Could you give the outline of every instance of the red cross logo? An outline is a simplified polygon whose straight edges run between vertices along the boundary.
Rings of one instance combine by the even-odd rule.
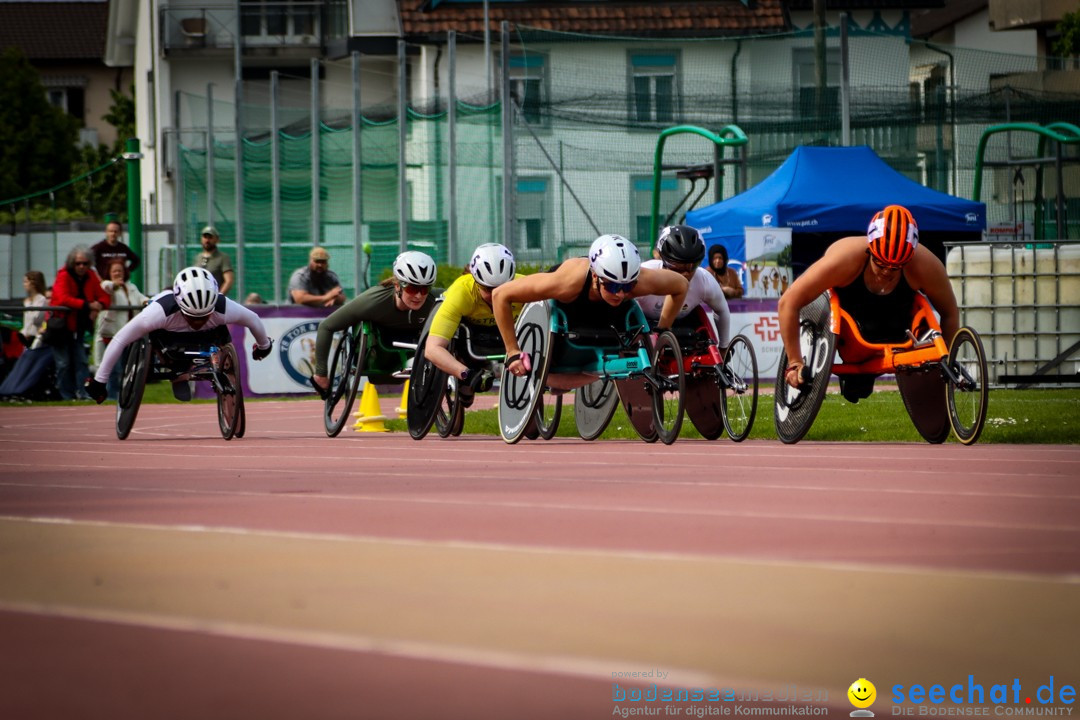
[[[780,334],[778,316],[762,316],[754,326],[755,333],[761,338],[763,342],[775,342],[778,338]]]

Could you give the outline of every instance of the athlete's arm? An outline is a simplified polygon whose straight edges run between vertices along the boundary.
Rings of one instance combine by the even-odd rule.
[[[867,260],[865,237],[852,236],[839,240],[828,248],[824,256],[814,263],[788,287],[778,301],[778,316],[781,337],[791,370],[780,368],[791,386],[799,385],[799,373],[803,364],[799,328],[799,311],[829,288],[847,285],[858,273]]]
[[[107,346],[101,362],[94,376],[95,380],[102,383],[106,383],[112,370],[121,357],[125,348],[136,340],[148,334],[152,331],[163,327],[166,320],[165,311],[159,303],[151,302],[149,306],[129,321],[120,329]]]
[[[919,246],[909,268],[905,269],[909,283],[914,289],[923,291],[939,315],[942,331],[946,344],[950,344],[959,327],[959,311],[954,292],[945,267],[933,252],[922,246]]]
[[[238,324],[248,328],[256,339],[256,347],[261,350],[269,348],[271,342],[261,318],[250,309],[226,297],[224,317],[224,324]]]
[[[655,270],[646,268],[642,268],[639,275],[638,282],[630,296],[637,297],[647,295],[667,295],[656,326],[663,328],[670,328],[684,304],[688,290],[689,284],[685,277],[673,271],[662,269]]]
[[[496,288],[493,293],[492,308],[498,329],[503,341],[508,358],[521,353],[516,338],[513,305],[530,302],[551,299],[566,301],[572,300],[580,290],[587,267],[588,259],[580,258],[564,262],[553,272],[538,273],[517,278]]]

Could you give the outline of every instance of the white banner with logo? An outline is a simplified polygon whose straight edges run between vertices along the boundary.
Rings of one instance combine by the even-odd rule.
[[[308,379],[314,372],[316,334],[321,318],[287,317],[262,317],[269,335],[274,339],[274,348],[270,355],[261,362],[251,362],[251,353],[255,338],[245,328],[243,341],[245,357],[247,361],[247,380],[250,391],[255,394],[279,394],[298,393],[313,394]],[[333,348],[329,357],[332,358]]]

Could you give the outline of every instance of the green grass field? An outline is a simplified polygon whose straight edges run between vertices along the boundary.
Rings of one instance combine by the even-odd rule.
[[[1080,390],[992,390],[990,395],[986,425],[978,443],[1032,443],[1071,444],[1080,442]],[[853,405],[836,393],[827,395],[819,414],[805,439],[831,441],[924,442],[912,425],[897,391],[881,391]],[[774,427],[772,396],[759,396],[758,410],[750,439],[777,439]],[[496,410],[478,410],[467,414],[464,432],[498,435]],[[600,439],[633,438],[638,437],[620,408]],[[572,411],[568,406],[564,411],[558,432],[559,437],[577,437]],[[701,438],[687,418],[679,438]],[[406,431],[405,421],[391,421],[387,426],[394,431]]]
[[[1080,442],[1080,389],[1042,389],[1014,390],[998,389],[990,392],[986,426],[978,443],[1028,443],[1073,444]],[[829,393],[814,424],[804,439],[826,441],[923,442],[910,422],[898,391],[882,390],[856,404],[851,404],[837,394]],[[771,396],[763,395],[759,397],[758,412],[750,438],[776,440]],[[467,413],[464,433],[498,435],[497,410],[477,410]],[[637,438],[636,434],[620,409],[600,439]],[[144,398],[145,403],[176,403],[166,382],[148,384]],[[577,437],[571,406],[566,406],[558,432],[559,437]],[[701,438],[689,421],[685,419],[680,438]],[[392,432],[407,432],[405,420],[389,420],[386,425]],[[399,396],[388,394],[380,399],[385,413],[396,404]],[[35,403],[35,405],[86,405],[84,401],[57,403]],[[9,403],[7,407],[19,407],[20,403]],[[305,400],[313,396],[288,399]],[[260,402],[248,397],[249,402]]]

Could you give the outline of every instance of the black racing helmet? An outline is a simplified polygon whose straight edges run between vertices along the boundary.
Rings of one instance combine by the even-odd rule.
[[[674,225],[665,227],[661,230],[657,243],[657,249],[662,260],[672,263],[687,263],[700,264],[704,258],[706,249],[702,236],[695,228],[685,225]]]

